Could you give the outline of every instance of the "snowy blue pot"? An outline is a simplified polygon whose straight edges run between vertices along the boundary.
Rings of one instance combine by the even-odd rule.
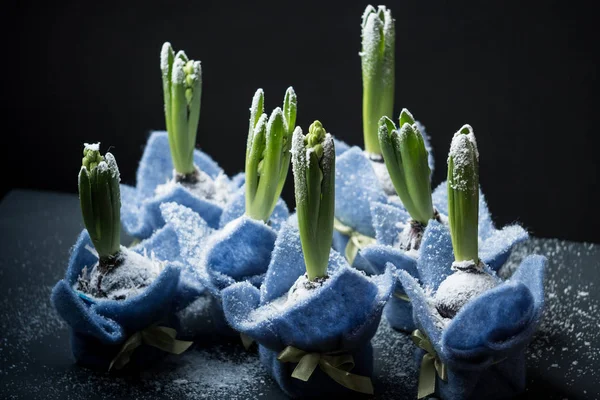
[[[424,233],[419,251],[408,253],[398,248],[395,243],[405,226],[409,223],[410,215],[400,206],[373,202],[371,206],[371,213],[376,235],[376,244],[367,246],[360,251],[362,268],[370,272],[381,273],[385,268],[386,263],[392,263],[398,268],[404,270],[417,279],[421,278],[419,271],[425,269],[422,265],[419,269],[418,263],[423,265],[439,252],[453,255],[451,239],[439,230],[449,232],[448,227],[432,220]],[[514,246],[528,238],[527,232],[520,225],[510,225],[499,230],[495,228],[484,197],[480,191],[479,200],[479,248],[481,260],[493,270],[498,271],[507,260]],[[386,308],[385,313],[387,319],[394,328],[405,331],[412,332],[415,328],[412,316],[412,307],[405,294],[402,285],[398,285],[392,299]],[[447,185],[445,181],[437,187],[432,194],[433,205],[440,213],[444,219],[448,209],[447,198]],[[447,264],[447,273],[451,273],[449,264]]]
[[[175,184],[157,193],[157,189],[160,185],[164,185],[173,178],[173,165],[169,148],[168,135],[166,131],[156,131],[150,135],[137,171],[137,187],[121,184],[121,217],[124,229],[132,236],[142,239],[147,238],[157,229],[164,225],[164,220],[160,211],[160,204],[167,202],[173,202],[184,205],[197,212],[212,228],[217,228],[223,211],[224,202],[222,197],[219,201],[200,197],[187,187],[180,184]],[[230,179],[226,177],[222,169],[206,154],[198,150],[194,150],[194,164],[211,179],[219,181],[221,190],[234,192],[245,181],[242,173]]]
[[[540,322],[544,301],[543,279],[546,262],[545,257],[534,255],[525,258],[512,277],[466,303],[451,320],[442,318],[432,302],[432,296],[451,271],[449,267],[455,259],[450,251],[441,251],[436,254],[432,253],[422,254],[417,266],[419,281],[407,271],[401,271],[399,279],[412,303],[415,323],[424,341],[420,341],[417,357],[422,369],[421,374],[431,378],[428,382],[422,378],[419,383],[420,389],[435,388],[435,393],[443,399],[482,399],[511,398],[525,389],[525,350]],[[448,231],[439,227],[433,227],[428,245],[436,245],[431,240],[431,236],[437,236],[435,242],[442,243],[451,241]]]
[[[61,317],[69,326],[73,354],[78,363],[85,366],[107,370],[127,340],[133,335],[155,325],[168,327],[172,327],[171,319],[180,276],[181,263],[169,261],[173,255],[174,251],[171,246],[175,238],[173,231],[166,227],[150,239],[129,250],[138,254],[153,253],[155,258],[166,262],[163,269],[153,281],[139,293],[123,300],[96,299],[73,289],[84,267],[92,268],[98,261],[97,256],[88,249],[94,249],[86,229],[82,232],[72,250],[65,278],[59,281],[52,290],[51,301]],[[152,347],[141,345],[145,348],[133,353],[132,361],[144,362],[162,352]]]
[[[178,237],[182,260],[186,267],[180,291],[193,295],[196,288],[206,289],[212,297],[210,314],[216,332],[222,335],[239,335],[226,323],[221,304],[222,290],[237,282],[246,282],[259,287],[263,280],[271,259],[271,255],[280,225],[288,218],[288,210],[283,200],[279,200],[268,224],[255,220],[244,215],[245,209],[245,191],[242,187],[223,211],[219,229],[211,229],[201,217],[191,209],[172,203],[162,206],[168,226],[172,226]],[[203,291],[197,290],[195,295],[200,296]]]
[[[321,286],[308,290],[298,299],[286,302],[288,292],[303,288],[295,284],[305,278],[305,265],[296,221],[292,217],[282,228],[277,238],[270,265],[260,289],[248,282],[237,283],[226,288],[222,294],[225,316],[232,327],[253,339],[259,344],[260,359],[285,393],[293,397],[350,394],[351,390],[334,380],[319,363],[306,382],[292,376],[300,361],[280,361],[284,353],[292,348],[319,360],[332,353],[353,357],[354,365],[351,374],[369,377],[372,372],[372,350],[370,341],[377,329],[383,308],[391,293],[395,279],[392,265],[381,275],[369,277],[362,272],[350,267],[340,254],[331,250],[328,271],[329,277]]]

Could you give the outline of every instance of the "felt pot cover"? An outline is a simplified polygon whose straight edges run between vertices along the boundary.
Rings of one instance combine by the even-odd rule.
[[[97,261],[97,257],[85,247],[93,247],[88,233],[84,229],[72,250],[65,278],[59,281],[52,290],[51,301],[61,317],[68,323],[71,335],[72,350],[76,360],[81,364],[87,366],[108,369],[110,363],[130,336],[153,325],[171,326],[170,319],[173,310],[181,269],[180,262],[168,262],[159,275],[142,293],[122,301],[91,299],[72,289],[84,267],[91,268]],[[131,250],[141,253],[155,251],[155,257],[168,256],[170,249],[162,245],[168,241],[152,240],[141,243]],[[152,355],[155,349],[146,348],[142,351],[133,352],[135,357],[143,362],[148,360],[143,357],[136,357],[143,354]],[[167,231],[160,235],[164,239],[170,236]]]
[[[327,353],[342,351],[354,356],[355,368],[350,372],[361,375],[370,375],[372,368],[370,341],[377,329],[383,308],[391,293],[395,277],[392,265],[381,275],[369,277],[362,272],[350,267],[339,253],[331,251],[328,270],[329,277],[323,285],[301,300],[287,305],[282,310],[274,309],[270,303],[286,294],[300,276],[306,272],[297,225],[291,217],[279,233],[268,270],[260,290],[248,282],[236,283],[223,290],[223,306],[227,320],[232,327],[258,342],[261,360],[286,394],[296,397],[340,393],[350,393],[348,389],[334,381],[317,368],[309,380],[305,382],[291,377],[291,372],[296,366],[292,363],[284,363],[277,360],[277,355],[289,345],[307,352]]]

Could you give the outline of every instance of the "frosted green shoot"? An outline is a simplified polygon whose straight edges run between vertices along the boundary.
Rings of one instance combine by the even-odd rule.
[[[413,220],[417,221],[424,225],[428,224],[429,219],[435,218],[431,195],[430,176],[431,172],[428,163],[428,155],[423,138],[412,116],[407,110],[403,109],[400,116],[400,131],[396,130],[394,122],[385,116],[380,119],[378,136],[382,154],[393,184],[400,199]]]
[[[189,60],[184,52],[180,51],[175,54],[170,43],[166,42],[162,47],[161,56],[161,64],[164,98],[166,126],[168,132],[169,144],[173,162],[176,172],[181,175],[188,175],[194,173],[193,152],[196,142],[196,137],[200,113],[200,104],[202,84],[201,66],[199,61]]]
[[[83,155],[82,166],[79,173],[78,184],[80,203],[84,224],[95,248],[98,253],[101,265],[112,264],[120,252],[120,192],[119,185],[120,177],[118,167],[114,156],[108,152],[103,158],[99,151],[99,143],[95,144],[85,144]]]
[[[283,110],[279,107],[274,110],[268,120],[264,110],[264,94],[262,89],[258,89],[254,96],[250,110],[250,123],[247,143],[245,171],[246,177],[246,215],[257,220],[268,221],[281,193],[288,173],[290,161],[291,138],[295,126],[297,106],[297,99],[294,91],[291,87],[286,90],[283,106]]]
[[[309,128],[309,134],[304,136],[299,128],[293,134],[292,157],[298,222],[303,253],[308,277],[311,281],[320,277],[326,277],[330,250],[332,243],[334,211],[335,187],[335,151],[332,137],[325,130],[319,121],[315,121]]]
[[[455,257],[456,262],[473,260],[478,265],[478,227],[479,193],[478,151],[474,134],[470,125],[464,125],[453,137],[448,158],[448,177],[447,181],[448,195],[448,217]]]
[[[395,26],[390,10],[384,6],[380,6],[376,9],[369,4],[362,15],[362,51],[360,52],[361,60],[363,88],[363,130],[365,146],[365,150],[370,153],[381,154],[378,139],[378,122],[382,116],[392,117],[393,111],[395,77],[394,73],[395,63]]]

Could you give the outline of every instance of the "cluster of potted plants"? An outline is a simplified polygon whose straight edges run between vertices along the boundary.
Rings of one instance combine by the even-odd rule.
[[[79,364],[109,370],[144,363],[168,353],[179,354],[189,348],[197,335],[177,315],[201,298],[210,300],[213,327],[222,335],[240,336],[245,343],[257,342],[259,359],[285,393],[294,397],[345,393],[374,394],[372,340],[384,312],[391,326],[412,336],[420,368],[418,398],[434,394],[444,399],[501,398],[521,392],[525,385],[525,349],[539,323],[543,306],[543,277],[546,260],[540,256],[528,256],[510,279],[502,280],[496,274],[515,244],[528,238],[525,229],[515,225],[496,230],[479,186],[479,155],[473,129],[467,124],[455,133],[448,154],[448,180],[432,191],[430,179],[433,162],[425,129],[405,108],[400,114],[397,127],[393,121],[395,27],[389,8],[368,6],[362,18],[362,43],[364,150],[333,138],[318,120],[305,133],[296,125],[297,97],[292,87],[285,92],[283,105],[266,114],[264,92],[258,88],[251,104],[244,172],[229,178],[211,157],[195,148],[202,86],[201,64],[165,43],[160,54],[167,132],[152,132],[139,166],[136,187],[120,184],[118,165],[112,153],[101,154],[99,144],[86,144],[79,176],[79,195],[85,227],[72,251],[65,278],[58,282],[52,293],[52,302],[70,328],[73,353]],[[292,163],[296,208],[292,214],[280,196]],[[120,244],[121,226],[138,241],[128,248]]]

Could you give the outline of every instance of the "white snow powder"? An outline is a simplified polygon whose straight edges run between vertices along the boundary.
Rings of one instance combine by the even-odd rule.
[[[209,175],[198,169],[199,177],[197,182],[193,184],[176,182],[177,171],[173,170],[173,178],[162,184],[158,185],[155,189],[155,195],[162,196],[169,194],[177,187],[182,187],[190,192],[196,197],[215,203],[221,206],[225,205],[231,195],[232,191],[231,185],[228,178],[225,174],[221,173],[213,180]]]
[[[475,273],[458,270],[449,276],[441,283],[436,292],[434,298],[437,310],[444,309],[453,312],[458,312],[465,304],[486,291],[495,287],[498,283],[496,279],[487,273]]]
[[[93,294],[98,286],[98,282],[101,276],[100,288],[105,297],[97,298],[100,299],[124,300],[139,294],[156,279],[164,267],[164,263],[157,260],[152,256],[151,258],[139,254],[121,245],[122,263],[102,276],[98,269],[98,263],[95,264],[87,278],[87,266],[82,272],[82,278],[89,281],[89,286],[90,290],[85,292],[90,297],[95,298]],[[78,281],[74,286],[75,291],[80,289]]]
[[[96,142],[98,143],[84,143],[84,149],[92,151],[99,151],[100,146],[100,142]]]

